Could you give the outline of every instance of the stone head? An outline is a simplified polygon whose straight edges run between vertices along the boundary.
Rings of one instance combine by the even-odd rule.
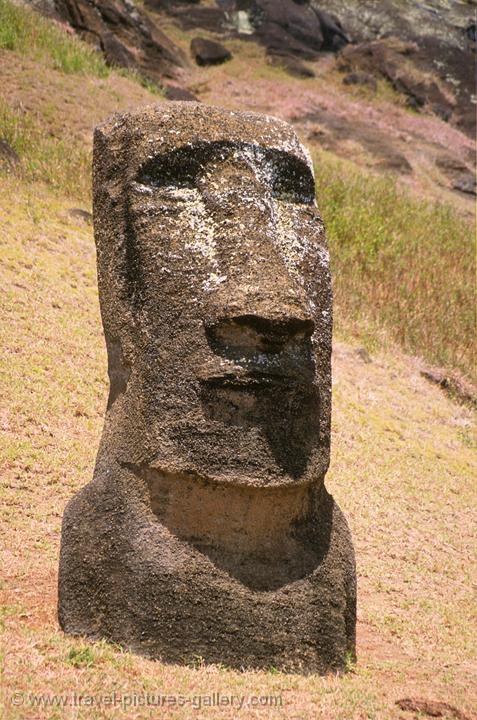
[[[332,304],[329,260],[323,225],[316,205],[312,163],[290,126],[280,120],[250,113],[237,113],[193,103],[153,106],[113,118],[96,130],[94,146],[94,209],[101,310],[108,351],[111,387],[103,446],[113,443],[118,462],[133,462],[171,475],[195,477],[214,483],[261,487],[312,483],[323,479],[329,463],[331,389],[331,344]]]

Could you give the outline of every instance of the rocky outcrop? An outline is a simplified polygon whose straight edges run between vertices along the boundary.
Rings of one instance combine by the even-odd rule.
[[[298,4],[291,0],[252,0],[248,2],[234,3],[242,8],[239,12],[246,12],[251,26],[257,38],[271,53],[284,54],[289,54],[307,59],[314,59],[322,48],[324,43],[324,38],[319,18],[308,4]],[[229,14],[233,20],[236,14],[234,10]]]
[[[188,30],[201,29],[209,32],[221,34],[228,31],[227,20],[222,7],[212,5],[208,4],[204,6],[195,0],[144,0],[146,8],[157,13],[167,13],[167,15],[176,19],[183,29]]]
[[[323,50],[336,51],[348,43],[348,39],[338,18],[334,15],[314,7],[309,1],[299,2],[295,0],[237,0],[230,2],[222,3],[229,18],[239,32],[248,25],[261,43],[265,45],[269,52],[284,55],[289,54],[313,60]]]
[[[365,73],[383,77],[390,82],[394,89],[406,95],[410,106],[416,108],[427,106],[446,121],[450,118],[454,109],[456,102],[450,91],[446,93],[433,76],[418,69],[413,61],[419,47],[414,43],[403,41],[397,38],[388,38],[347,46],[341,53],[337,66],[344,71],[359,71],[355,75]]]
[[[231,59],[232,55],[228,49],[224,47],[221,43],[200,37],[196,37],[191,42],[191,52],[197,64],[201,66],[216,65],[221,64]]]
[[[176,78],[180,70],[187,65],[187,59],[185,55],[132,0],[44,0],[40,4],[34,1],[30,3],[37,9],[69,25],[85,40],[104,53],[106,60],[110,65],[137,69],[146,77],[158,83],[163,77]]]
[[[198,27],[217,33],[234,32],[240,35],[248,35],[265,46],[270,54],[314,60],[321,51],[337,51],[348,43],[348,38],[339,20],[334,14],[313,6],[309,1],[287,0],[217,0],[217,7],[205,6],[184,2],[169,2],[165,3],[161,0],[146,0],[146,5],[156,11],[165,10],[178,19],[183,27],[187,29]]]
[[[470,136],[475,137],[476,118],[474,69],[475,63],[475,0],[468,2],[451,3],[446,0],[429,0],[425,3],[419,3],[409,0],[383,0],[377,4],[374,0],[312,0],[312,5],[317,8],[335,11],[342,20],[353,44],[366,43],[361,47],[363,51],[376,41],[386,44],[390,38],[396,38],[405,43],[413,43],[413,49],[407,58],[406,67],[403,67],[403,57],[393,58],[398,61],[398,67],[391,70],[389,79],[396,88],[407,95],[415,106],[426,106]],[[375,68],[371,70],[377,77],[388,74],[389,66],[382,72],[382,57],[377,56],[374,49]],[[415,75],[428,77],[422,84],[413,80]],[[364,69],[364,64],[360,63],[358,69]],[[441,92],[448,97],[444,101]],[[367,70],[371,66],[366,62]]]

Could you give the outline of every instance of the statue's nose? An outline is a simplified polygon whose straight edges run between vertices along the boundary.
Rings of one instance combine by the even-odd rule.
[[[292,339],[309,338],[313,334],[315,326],[312,308],[302,285],[288,273],[283,262],[276,256],[267,263],[257,263],[252,259],[241,268],[241,274],[226,278],[208,297],[205,321],[206,327],[218,336],[231,336],[232,327],[234,336],[244,339],[247,335],[260,345],[278,349]]]
[[[255,273],[248,273],[239,281],[224,282],[210,300],[205,325],[209,339],[214,340],[225,346],[242,348],[246,351],[279,352],[291,343],[303,343],[311,337],[314,331],[315,325],[311,309],[301,286],[293,281],[286,272],[274,274],[273,280],[269,274],[265,273],[258,277]]]
[[[211,291],[207,298],[208,314],[212,320],[222,318],[257,317],[283,327],[293,328],[300,323],[310,326],[313,322],[313,313],[309,299],[301,282],[288,268],[285,261],[268,237],[253,249],[249,247],[237,262],[225,262],[221,268],[222,282]]]
[[[209,339],[221,346],[246,352],[278,353],[291,344],[302,344],[312,336],[314,329],[314,322],[309,318],[280,315],[269,317],[257,314],[246,314],[244,315],[231,315],[217,318],[212,322],[207,323],[206,328]]]
[[[244,339],[246,334],[269,347],[278,347],[294,337],[310,337],[314,330],[313,313],[300,276],[287,254],[290,243],[287,233],[293,232],[289,227],[281,225],[279,209],[273,193],[254,168],[243,162],[239,173],[223,174],[220,193],[206,185],[204,195],[212,213],[218,216],[215,240],[220,264],[220,283],[211,286],[207,302],[206,326],[218,335],[228,334],[232,325],[236,337]],[[220,197],[220,204],[212,204],[211,197]]]

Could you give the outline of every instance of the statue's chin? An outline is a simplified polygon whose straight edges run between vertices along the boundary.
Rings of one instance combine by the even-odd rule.
[[[320,408],[317,395],[314,391],[307,396],[292,397],[290,403],[285,403],[283,397],[277,397],[274,403],[270,397],[262,403],[239,404],[234,394],[219,404],[211,401],[207,407],[198,408],[198,412],[179,419],[172,418],[156,430],[157,443],[150,445],[151,449],[157,448],[157,454],[149,455],[148,464],[167,468],[176,467],[179,472],[186,473],[214,483],[259,487],[308,484],[325,475],[329,456],[329,449],[322,441]]]
[[[297,487],[321,483],[326,473],[328,465],[328,459],[319,456],[311,458],[308,465],[300,475],[293,475],[284,471],[282,467],[270,465],[262,468],[255,466],[251,468],[244,467],[237,468],[235,462],[230,468],[225,462],[221,468],[211,472],[210,468],[194,462],[183,460],[176,457],[172,465],[157,459],[147,465],[147,471],[170,477],[176,476],[178,480],[184,479],[212,485],[270,489],[282,487]]]

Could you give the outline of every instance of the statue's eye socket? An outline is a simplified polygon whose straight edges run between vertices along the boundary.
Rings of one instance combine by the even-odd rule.
[[[314,180],[311,172],[307,166],[298,159],[294,160],[289,158],[276,160],[274,164],[274,168],[272,186],[274,196],[279,200],[302,204],[313,204],[315,197],[315,189]]]
[[[136,185],[145,188],[197,188],[199,180],[212,161],[223,161],[231,155],[236,148],[233,144],[218,142],[216,143],[200,143],[192,147],[182,147],[173,152],[151,158],[142,166],[136,178]],[[303,160],[284,152],[253,147],[255,161],[263,170],[271,185],[274,196],[279,200],[300,204],[313,204],[315,195],[314,179],[310,169]]]
[[[157,158],[143,167],[139,175],[137,180],[140,184],[158,188],[163,187],[192,188],[196,187],[197,181],[202,169],[202,165],[198,159],[188,156],[178,154],[172,158]]]
[[[276,199],[286,202],[301,204],[313,204],[314,200],[314,191],[311,191],[307,183],[300,184],[287,178],[283,179],[281,178],[273,184],[273,194]]]
[[[194,146],[185,146],[170,153],[153,157],[142,166],[136,179],[138,183],[155,188],[165,187],[188,188],[196,188],[199,179],[210,161],[215,158],[220,157],[230,152],[227,145],[223,143],[199,143]]]

